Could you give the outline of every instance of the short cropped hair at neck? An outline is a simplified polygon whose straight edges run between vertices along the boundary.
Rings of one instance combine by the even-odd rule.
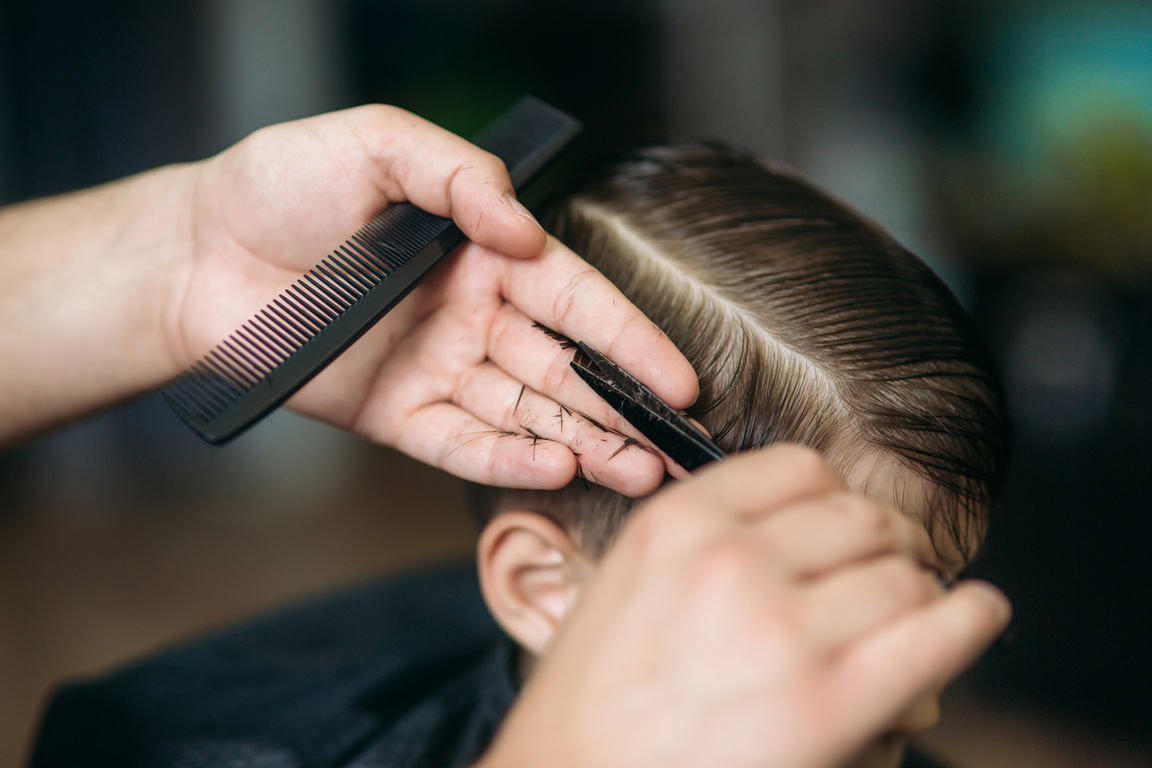
[[[545,218],[553,234],[610,278],[684,353],[700,375],[701,395],[689,412],[709,429],[720,447],[732,453],[779,443],[800,443],[820,452],[841,469],[868,455],[888,455],[929,482],[929,529],[935,539],[947,535],[963,554],[982,538],[988,515],[1001,495],[1010,451],[1010,436],[999,384],[971,321],[938,276],[881,229],[796,176],[748,154],[717,145],[691,144],[650,148],[602,166]],[[577,481],[562,491],[478,491],[482,515],[514,507],[535,509],[565,525],[593,557],[602,554],[635,502],[611,491]]]

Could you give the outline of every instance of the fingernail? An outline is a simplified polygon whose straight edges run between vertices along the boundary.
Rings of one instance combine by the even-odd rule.
[[[532,214],[516,197],[514,193],[509,192],[503,195],[511,208],[520,216],[538,226],[539,225],[536,219]]]

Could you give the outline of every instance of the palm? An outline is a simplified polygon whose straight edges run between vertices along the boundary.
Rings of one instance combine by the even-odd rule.
[[[193,271],[180,318],[183,340],[190,356],[198,358],[258,309],[262,308],[388,202],[369,176],[375,169],[364,153],[358,169],[341,164],[341,143],[348,145],[350,135],[320,136],[291,124],[264,130],[207,163],[194,191],[192,240],[194,251]]]

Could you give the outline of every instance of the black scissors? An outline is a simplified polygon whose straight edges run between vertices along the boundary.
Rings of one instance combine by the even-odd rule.
[[[575,342],[578,353],[570,365],[575,371],[597,394],[662,451],[685,469],[691,471],[709,462],[723,458],[726,454],[705,434],[684,417],[661,400],[648,388],[584,342]]]

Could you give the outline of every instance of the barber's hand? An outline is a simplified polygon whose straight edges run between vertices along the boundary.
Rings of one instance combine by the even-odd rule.
[[[660,494],[638,511],[599,567],[482,763],[482,768],[523,766],[789,768],[833,768],[858,755],[919,701],[935,693],[975,659],[1006,625],[1010,608],[1001,594],[988,585],[968,581],[945,594],[919,566],[933,557],[924,532],[895,513],[849,493],[816,454],[798,448],[784,447],[730,458]]]
[[[631,445],[619,452],[625,438],[578,415],[584,413],[611,428],[621,427],[617,417],[567,368],[572,355],[533,326],[534,321],[597,348],[642,380],[675,407],[687,406],[697,394],[696,374],[667,338],[602,276],[546,234],[514,198],[506,169],[498,159],[448,132],[395,107],[370,106],[266,128],[196,168],[188,232],[191,266],[176,282],[169,325],[170,345],[180,365],[192,364],[391,202],[407,200],[432,213],[453,217],[470,241],[369,333],[289,402],[299,411],[397,448],[467,479],[513,487],[562,488],[581,470],[587,478],[632,495],[648,494],[660,484],[667,466],[662,458]]]

